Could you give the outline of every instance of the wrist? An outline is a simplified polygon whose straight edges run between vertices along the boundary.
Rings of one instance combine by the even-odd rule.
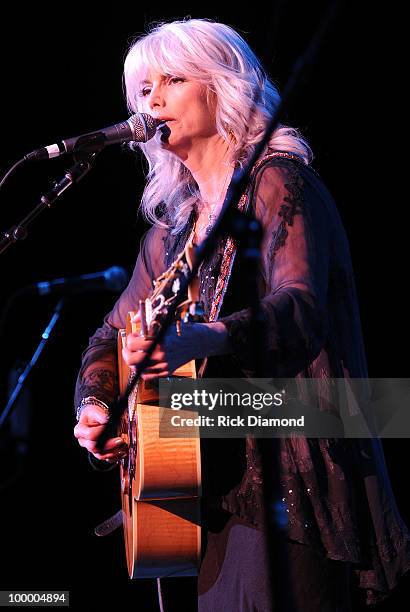
[[[87,396],[82,399],[76,410],[76,418],[77,422],[80,420],[81,414],[84,408],[89,405],[97,405],[105,411],[108,416],[110,413],[110,408],[106,403],[94,396]]]

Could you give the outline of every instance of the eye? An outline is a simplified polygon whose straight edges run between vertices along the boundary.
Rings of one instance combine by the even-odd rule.
[[[139,95],[142,97],[149,95],[151,88],[149,87],[145,87],[140,91]]]
[[[183,82],[186,80],[182,77],[170,77],[169,80],[170,83],[176,83]]]

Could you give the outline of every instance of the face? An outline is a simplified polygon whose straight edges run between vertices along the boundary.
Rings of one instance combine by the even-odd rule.
[[[139,93],[143,100],[143,111],[155,117],[166,121],[167,128],[162,131],[163,135],[161,139],[162,147],[171,151],[183,159],[194,149],[199,146],[207,139],[214,137],[217,133],[214,116],[214,111],[208,106],[206,87],[201,83],[182,77],[150,72],[140,84],[140,89]]]

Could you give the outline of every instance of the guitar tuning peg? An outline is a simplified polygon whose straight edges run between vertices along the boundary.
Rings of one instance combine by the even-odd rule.
[[[181,320],[179,319],[175,321],[176,327],[176,332],[178,336],[180,336],[182,335]]]

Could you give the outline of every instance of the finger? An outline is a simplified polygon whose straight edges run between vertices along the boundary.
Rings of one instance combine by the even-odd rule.
[[[103,449],[98,448],[98,440],[82,439],[80,445],[86,448],[89,452],[93,453],[104,454],[111,452],[116,452],[123,451],[127,450],[127,446],[125,442],[121,439],[116,438],[114,443],[112,440],[114,439],[109,440],[103,448]]]
[[[138,365],[142,362],[145,357],[146,353],[141,350],[135,351],[131,351],[126,348],[122,348],[122,356],[125,362],[129,366]],[[148,365],[152,365],[156,364],[159,360],[153,354],[148,361]],[[163,360],[163,356],[161,360]]]
[[[151,341],[135,333],[127,334],[127,338],[126,345],[129,350],[147,350],[151,343]]]
[[[135,353],[140,356],[145,356],[151,344],[151,340],[146,340],[142,338],[136,334],[130,334],[127,338],[127,345],[124,350],[127,350],[131,353]],[[150,356],[150,359],[156,362],[165,360],[166,357],[164,348],[160,345],[157,345],[154,350]]]
[[[97,439],[105,428],[105,425],[86,425],[79,422],[74,429],[74,436],[77,438],[83,438],[89,440],[93,440]]]
[[[141,375],[142,379],[146,381],[151,380],[162,377],[167,377],[171,375],[171,374],[168,369],[167,370],[163,370],[157,373],[153,374],[145,373]]]
[[[92,454],[98,459],[113,462],[117,462],[126,457],[127,456],[127,452],[123,451],[122,452],[114,453],[99,453],[97,452]]]
[[[79,441],[80,446],[81,446],[90,452],[94,454],[96,451],[96,444],[86,439],[83,438],[79,439]]]
[[[144,369],[143,374],[158,374],[169,370],[169,366],[166,362],[163,362],[156,364],[149,366],[148,366]]]
[[[121,437],[119,438],[115,438],[109,439],[106,443],[104,447],[100,452],[104,453],[106,452],[123,450],[128,448],[126,442]]]

